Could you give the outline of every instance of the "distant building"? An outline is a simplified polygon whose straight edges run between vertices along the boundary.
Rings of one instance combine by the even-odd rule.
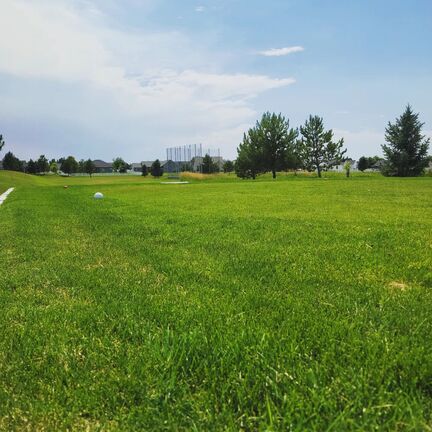
[[[108,163],[101,160],[94,160],[93,162],[95,166],[95,173],[113,173],[113,165],[112,163]]]
[[[329,170],[329,171],[344,172],[345,170],[345,165],[347,162],[351,164],[351,171],[356,171],[358,168],[358,162],[352,159],[348,159],[336,165],[332,166]]]
[[[129,172],[136,173],[140,173],[142,172],[142,168],[143,164],[142,162],[140,163],[132,163]]]

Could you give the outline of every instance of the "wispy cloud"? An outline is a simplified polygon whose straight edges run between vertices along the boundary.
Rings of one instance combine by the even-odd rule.
[[[268,49],[270,50],[261,51],[257,54],[268,57],[275,57],[286,56],[295,53],[304,51],[304,48],[301,46],[291,46],[293,47],[276,48]]]
[[[197,6],[195,9],[196,12],[200,13],[205,11],[205,7],[203,6]]]
[[[109,136],[113,143],[125,142],[124,157],[131,158],[157,157],[166,145],[192,143],[197,138],[203,143],[221,140],[220,147],[232,151],[241,139],[241,128],[255,120],[257,114],[252,107],[250,100],[266,91],[292,85],[296,80],[288,77],[277,78],[249,73],[225,73],[207,69],[205,65],[210,63],[208,57],[197,42],[178,32],[154,33],[114,29],[101,14],[96,13],[91,0],[85,3],[90,9],[78,10],[72,6],[83,2],[71,0],[3,0],[0,4],[0,14],[4,19],[3,29],[9,37],[0,39],[0,85],[3,75],[14,80],[17,88],[23,88],[22,92],[17,90],[11,101],[0,95],[0,115],[8,115],[16,123],[24,116],[31,118],[40,116],[39,123],[49,125],[49,130],[41,131],[38,144],[36,135],[31,138],[31,145],[22,140],[21,147],[60,156],[57,152],[67,150],[69,144],[65,143],[64,150],[59,150],[61,143],[57,142],[49,146],[47,137],[56,134],[54,128],[65,129],[70,122],[91,135],[91,154],[85,153],[89,151],[88,141],[83,140],[82,148],[76,148],[78,157],[112,157],[114,150],[107,145],[105,137]],[[44,104],[35,112],[28,100],[49,100],[51,104]],[[150,136],[148,144],[142,144],[142,136]],[[189,53],[198,53],[196,59]],[[47,83],[45,87],[34,83]],[[69,139],[63,135],[62,140]]]

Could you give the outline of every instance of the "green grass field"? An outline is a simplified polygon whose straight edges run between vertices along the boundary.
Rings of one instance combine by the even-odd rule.
[[[184,185],[161,185],[159,181],[137,177],[108,177],[86,178],[32,177],[0,171],[0,188],[17,187],[0,209],[0,430],[218,430],[306,430],[329,431],[366,430],[432,430],[432,178],[400,179],[358,175],[350,179],[335,175],[325,179],[280,176],[275,182],[266,177],[254,182],[226,176]],[[91,199],[96,190],[105,193],[104,201]]]

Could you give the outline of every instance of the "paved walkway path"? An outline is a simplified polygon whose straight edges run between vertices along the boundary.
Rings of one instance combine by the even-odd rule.
[[[9,188],[8,190],[1,195],[0,196],[0,204],[1,206],[11,192],[13,192],[14,188]]]

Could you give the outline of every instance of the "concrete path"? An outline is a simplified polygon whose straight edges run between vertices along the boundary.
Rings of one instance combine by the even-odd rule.
[[[9,188],[8,190],[1,195],[0,196],[0,204],[1,206],[11,192],[13,192],[14,188]]]

